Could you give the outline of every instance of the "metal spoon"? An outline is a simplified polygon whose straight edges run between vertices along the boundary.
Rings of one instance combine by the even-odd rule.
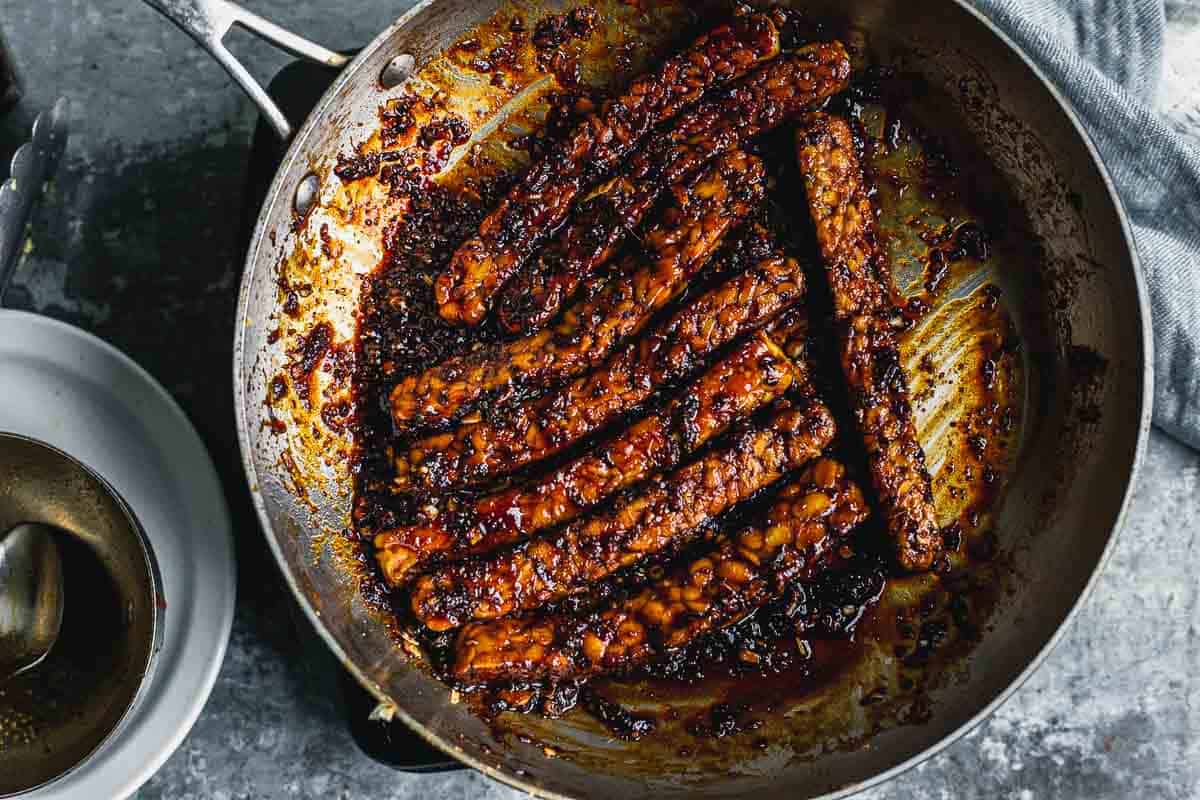
[[[16,267],[26,226],[36,202],[42,193],[43,186],[52,176],[67,143],[68,133],[67,121],[69,109],[66,99],[59,99],[52,108],[38,115],[34,123],[30,141],[18,148],[11,161],[8,178],[0,186],[0,302]]]
[[[54,528],[43,524],[25,523],[12,528],[0,541],[0,684],[44,661],[57,639],[62,624],[64,592],[62,567]]]

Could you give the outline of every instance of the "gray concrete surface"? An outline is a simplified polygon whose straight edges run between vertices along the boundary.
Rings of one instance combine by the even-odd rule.
[[[275,576],[245,496],[234,437],[227,359],[238,269],[238,214],[255,111],[206,56],[137,0],[0,0],[0,21],[27,81],[29,109],[63,94],[73,99],[72,141],[56,190],[35,219],[33,252],[24,258],[7,303],[64,319],[95,332],[131,354],[161,380],[190,413],[215,456],[233,504],[243,580],[231,648],[215,691],[200,721],[172,759],[137,795],[142,800],[321,798],[516,798],[518,794],[471,772],[422,777],[394,773],[359,754],[338,712],[335,663],[295,632],[289,597]],[[1113,561],[1077,622],[1043,668],[990,722],[925,765],[864,797],[881,798],[1190,798],[1200,796],[1200,650],[1196,630],[1200,520],[1200,456],[1155,432],[1128,523]],[[365,41],[407,6],[407,0],[245,0],[247,6],[337,48]],[[1200,0],[1170,2],[1170,60],[1160,106],[1178,127],[1200,140]],[[232,43],[259,76],[271,76],[287,59],[238,35]],[[20,129],[20,113],[0,121],[0,153],[9,151]]]

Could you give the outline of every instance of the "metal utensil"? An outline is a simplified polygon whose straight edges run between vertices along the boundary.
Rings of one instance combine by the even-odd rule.
[[[43,524],[25,523],[16,527],[0,540],[0,683],[36,666],[44,660],[57,640],[62,624],[64,601],[63,570],[54,528]]]
[[[22,435],[0,432],[0,529],[13,531],[0,542],[0,548],[7,548],[12,535],[29,536],[27,522],[52,531],[61,557],[62,581],[71,588],[72,602],[63,605],[62,628],[56,644],[39,667],[11,678],[0,689],[0,733],[17,731],[6,740],[0,735],[0,798],[26,792],[71,772],[117,732],[139,702],[156,661],[165,619],[161,580],[148,537],[126,503],[103,478],[61,450]],[[0,552],[0,583],[7,583],[6,558]]]
[[[31,213],[45,183],[53,173],[66,145],[68,134],[67,121],[68,101],[61,97],[51,109],[39,115],[33,125],[31,140],[19,147],[12,159],[8,178],[0,187],[0,306],[20,253],[22,236]]]
[[[223,38],[234,25],[239,25],[292,54],[335,68],[341,68],[350,62],[348,57],[313,43],[253,13],[225,0],[145,0],[152,6],[191,36],[217,60],[259,107],[268,121],[283,140],[289,140],[294,130],[286,117],[263,88],[223,44]]]

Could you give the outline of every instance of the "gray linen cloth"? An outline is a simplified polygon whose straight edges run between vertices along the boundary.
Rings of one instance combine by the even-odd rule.
[[[1200,450],[1200,152],[1175,134],[1152,108],[1163,68],[1165,16],[1163,0],[971,0],[976,7],[1006,32],[1041,68],[1070,101],[1098,148],[1132,221],[1134,236],[1151,297],[1155,348],[1154,422],[1163,431]]]

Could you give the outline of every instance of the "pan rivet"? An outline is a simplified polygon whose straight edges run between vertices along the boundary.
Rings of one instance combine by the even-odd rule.
[[[384,89],[391,89],[408,80],[415,68],[415,59],[411,54],[403,53],[391,59],[381,72],[379,82]]]
[[[318,198],[320,186],[319,178],[313,172],[305,176],[297,187],[294,199],[294,211],[301,216],[306,216]]]

